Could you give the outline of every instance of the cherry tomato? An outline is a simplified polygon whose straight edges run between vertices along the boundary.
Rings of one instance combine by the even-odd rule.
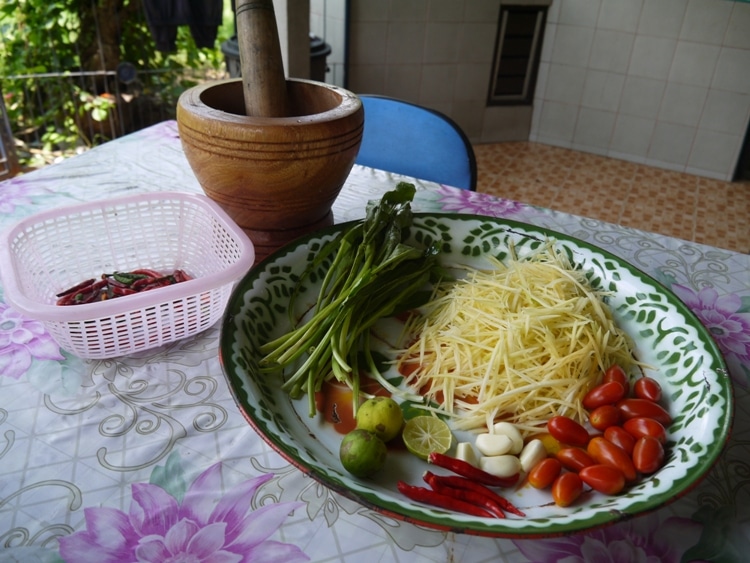
[[[589,422],[594,429],[601,431],[605,431],[608,427],[617,425],[620,421],[620,412],[618,408],[610,403],[606,405],[602,405],[594,409],[589,415]]]
[[[592,458],[600,464],[609,465],[621,470],[625,477],[626,481],[631,482],[637,478],[637,473],[630,455],[624,450],[600,436],[591,439],[586,450]]]
[[[602,405],[612,405],[623,399],[626,395],[627,391],[625,387],[619,382],[614,380],[600,384],[589,391],[584,397],[582,403],[583,407],[589,410],[593,410]]]
[[[552,488],[552,494],[554,502],[559,506],[564,507],[569,506],[578,499],[582,492],[583,488],[583,482],[577,473],[565,472],[560,475],[553,483]]]
[[[535,488],[540,489],[544,489],[550,486],[560,474],[562,470],[562,464],[555,458],[551,457],[547,457],[532,468],[528,475],[528,482]]]
[[[617,405],[621,412],[623,418],[627,420],[632,418],[641,417],[652,418],[656,420],[666,427],[671,424],[671,417],[664,407],[659,404],[649,400],[640,398],[626,398],[619,402]]]
[[[662,395],[662,390],[660,384],[655,380],[649,377],[641,377],[635,381],[633,388],[634,393],[636,397],[653,401],[654,402],[660,402]]]
[[[618,365],[613,365],[608,368],[605,372],[602,382],[605,383],[611,381],[617,381],[622,384],[626,391],[626,393],[629,391],[630,385],[628,376],[625,372],[623,368]]]
[[[593,489],[604,494],[611,495],[616,495],[624,489],[626,481],[623,472],[618,468],[602,464],[596,464],[585,468],[580,471],[579,476],[583,482],[588,485]]]
[[[604,431],[604,438],[623,449],[625,451],[630,455],[632,453],[636,440],[634,436],[629,433],[621,426],[611,426]]]
[[[637,439],[646,436],[650,436],[656,438],[662,445],[666,443],[667,439],[666,431],[663,425],[655,419],[644,417],[636,417],[625,421],[622,426],[627,432]]]
[[[664,461],[665,453],[661,442],[657,439],[651,436],[643,436],[637,440],[632,457],[635,468],[640,472],[646,474],[651,474],[660,468]]]
[[[547,429],[552,436],[563,443],[575,446],[585,446],[589,440],[589,433],[580,423],[566,416],[554,416],[547,421]]]
[[[576,472],[587,466],[595,464],[596,462],[586,451],[578,447],[566,447],[559,450],[556,455],[557,460],[567,469]]]

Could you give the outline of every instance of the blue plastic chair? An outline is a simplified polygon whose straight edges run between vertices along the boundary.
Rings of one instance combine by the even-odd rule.
[[[365,115],[363,139],[356,161],[359,164],[468,190],[476,191],[477,179],[476,160],[472,145],[465,134],[455,122],[440,112],[397,99],[374,95],[360,95]]]

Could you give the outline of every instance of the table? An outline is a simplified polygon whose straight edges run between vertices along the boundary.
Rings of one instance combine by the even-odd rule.
[[[613,252],[672,288],[711,330],[724,353],[735,388],[736,412],[733,433],[719,463],[692,493],[654,513],[596,531],[559,539],[515,541],[444,533],[387,518],[326,489],[281,458],[247,424],[234,403],[217,358],[219,327],[163,348],[113,360],[85,361],[62,353],[37,323],[19,316],[0,299],[0,561],[61,561],[92,562],[150,561],[463,561],[616,561],[744,560],[750,545],[750,257],[736,253],[480,194],[410,179],[418,187],[414,210],[472,212],[519,220],[574,236]],[[0,183],[0,230],[39,210],[89,200],[157,190],[202,193],[181,149],[175,121],[168,121],[106,144],[58,164]],[[336,222],[363,217],[367,199],[377,199],[401,177],[356,165],[333,209]]]

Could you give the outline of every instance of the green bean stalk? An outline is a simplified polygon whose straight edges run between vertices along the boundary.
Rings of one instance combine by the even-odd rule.
[[[396,315],[422,304],[429,298],[428,283],[438,271],[436,246],[419,249],[403,242],[405,231],[412,223],[411,203],[416,190],[412,184],[401,182],[378,202],[369,202],[365,219],[357,223],[326,244],[298,280],[289,305],[292,329],[282,336],[261,346],[261,368],[266,372],[291,371],[282,388],[297,400],[307,393],[311,418],[316,414],[315,394],[330,377],[348,385],[353,390],[354,412],[358,407],[360,391],[359,375],[362,368],[393,394],[401,393],[379,371],[371,345],[371,328],[380,319]],[[332,261],[320,288],[317,301],[306,321],[294,319],[295,302],[305,281],[327,258]],[[421,400],[418,396],[409,396],[409,400]]]

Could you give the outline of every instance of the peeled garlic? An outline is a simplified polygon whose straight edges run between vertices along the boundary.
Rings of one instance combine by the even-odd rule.
[[[519,455],[519,459],[521,467],[524,472],[528,472],[537,464],[547,457],[547,452],[541,440],[537,439],[534,439],[528,442]]]
[[[521,471],[521,466],[519,458],[514,455],[501,455],[497,456],[485,456],[480,458],[480,463],[479,467],[486,472],[499,477],[512,477]]]
[[[457,444],[456,453],[456,458],[460,459],[476,467],[480,466],[479,465],[479,457],[474,447],[471,443],[467,442],[461,442]]]
[[[508,453],[519,455],[524,446],[523,438],[516,426],[508,422],[496,422],[493,427],[493,434],[506,436],[511,440],[513,445],[511,449]]]
[[[485,456],[497,456],[510,453],[514,445],[512,441],[508,436],[501,434],[482,433],[477,436],[475,441],[475,445],[478,451]]]

